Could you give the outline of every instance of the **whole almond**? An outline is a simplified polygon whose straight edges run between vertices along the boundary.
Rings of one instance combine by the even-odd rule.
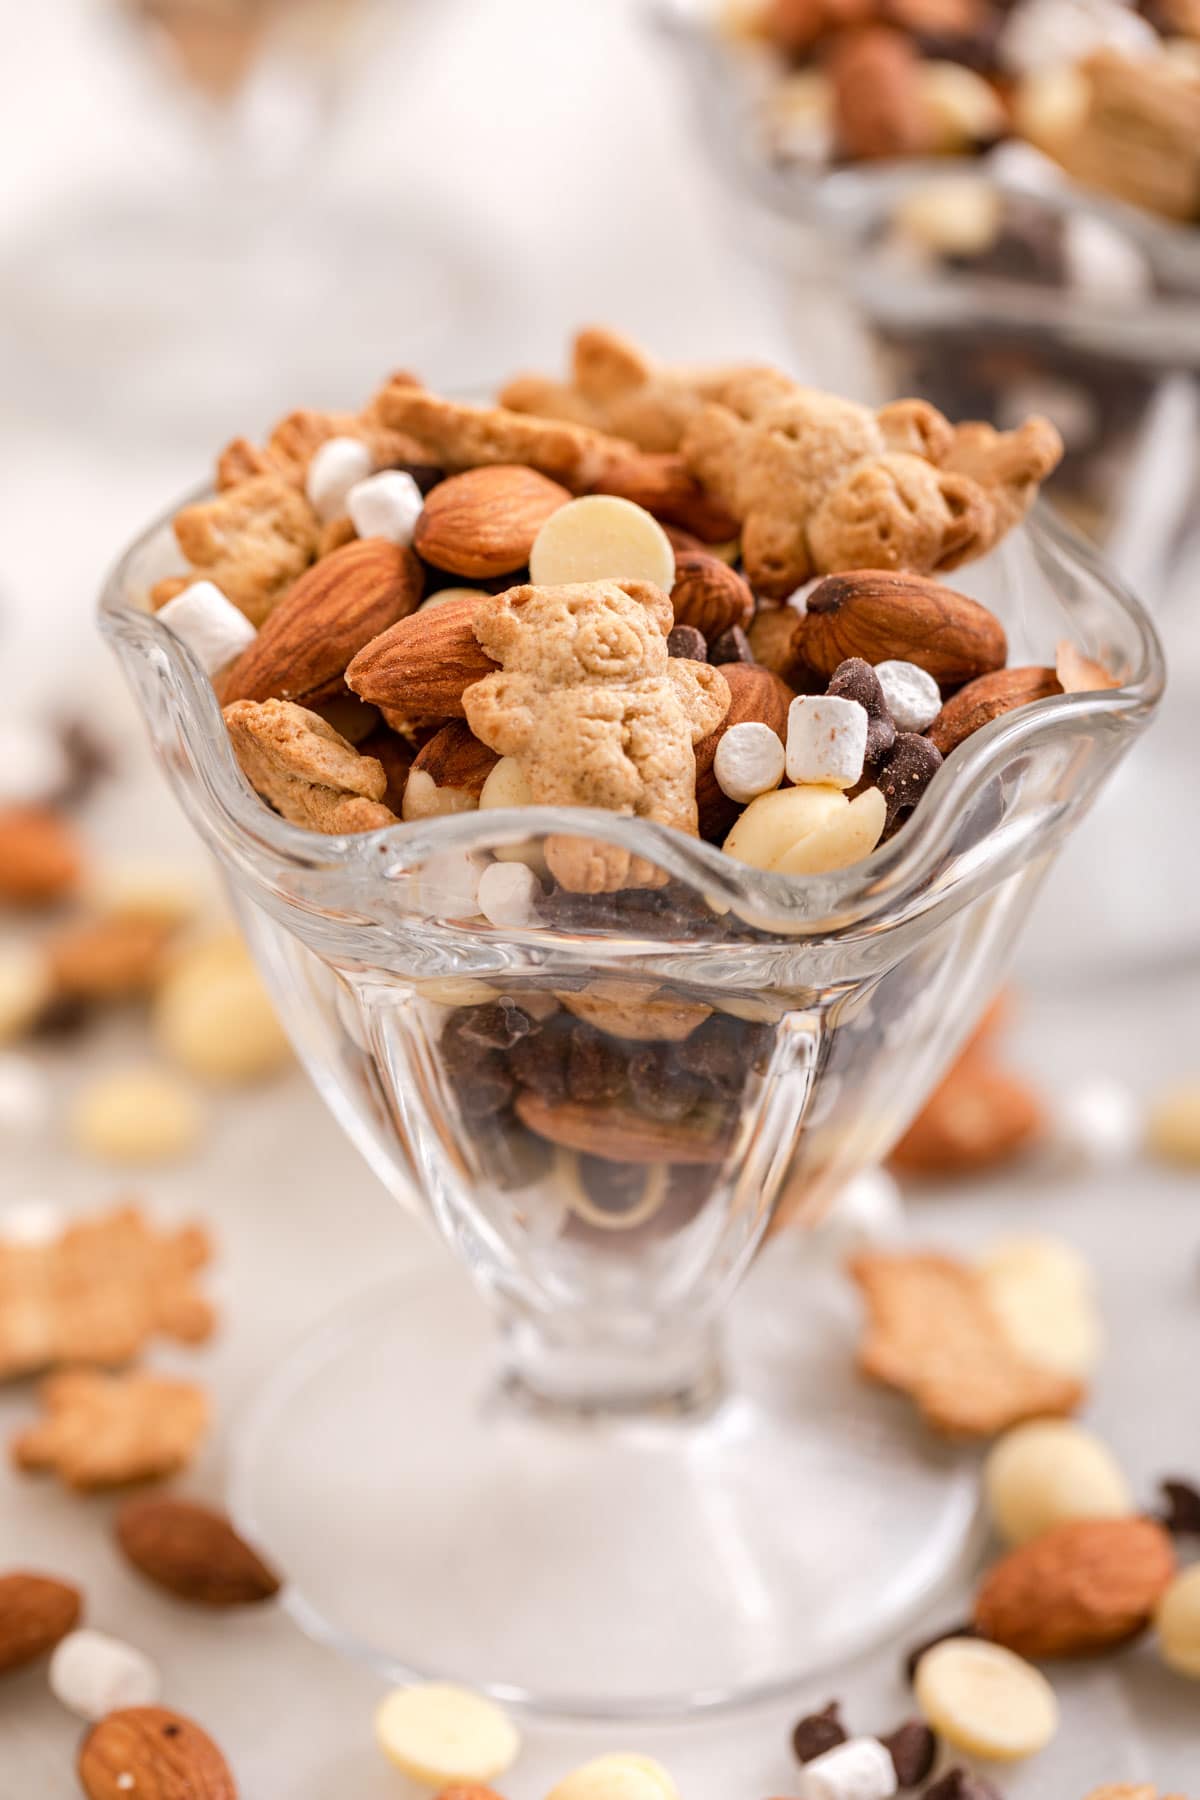
[[[927,1100],[923,1108],[890,1153],[890,1166],[907,1174],[947,1176],[1002,1166],[1038,1139],[1045,1127],[1045,1112],[1037,1093],[1029,1084],[988,1062],[978,1051],[957,1063]]]
[[[1146,1518],[1076,1520],[1055,1527],[1005,1556],[986,1576],[976,1596],[974,1622],[980,1634],[1032,1660],[1098,1651],[1127,1641],[1148,1626],[1156,1605],[1175,1573],[1176,1559],[1170,1536],[1158,1523]]]
[[[166,948],[174,928],[171,921],[142,916],[107,915],[68,926],[47,940],[46,952],[58,996],[87,1001],[104,1001],[149,991],[162,975]]]
[[[275,698],[311,705],[340,692],[346,667],[361,648],[419,606],[425,574],[417,557],[408,549],[377,538],[353,541],[325,556],[302,575],[272,611],[253,640],[216,683],[223,706],[239,699],[259,701]]]
[[[117,1541],[128,1560],[153,1582],[183,1599],[218,1607],[254,1604],[273,1598],[278,1592],[281,1582],[221,1512],[176,1497],[133,1497],[120,1508],[114,1525]]]
[[[867,25],[842,34],[835,40],[829,63],[836,144],[840,154],[854,160],[886,159],[916,154],[928,147],[929,134],[922,97],[920,75],[921,65],[913,40],[905,33],[880,25]]]
[[[713,768],[717,746],[727,730],[738,723],[753,722],[766,724],[786,742],[788,712],[794,693],[785,681],[769,670],[749,663],[719,665],[731,693],[730,706],[720,726],[696,745],[696,788],[700,835],[710,841],[724,836],[741,810],[738,804],[727,797],[717,783]]]
[[[694,627],[711,641],[733,626],[745,627],[754,612],[754,597],[744,578],[719,558],[705,552],[676,552],[675,581],[671,594],[676,623]]]
[[[440,570],[476,579],[499,577],[522,569],[528,562],[533,543],[545,521],[572,498],[568,490],[533,469],[519,465],[501,464],[471,469],[443,481],[430,491],[414,531],[414,546],[420,556]]]
[[[479,600],[473,595],[422,610],[396,624],[364,647],[346,669],[346,684],[363,699],[409,719],[421,716],[445,719],[463,716],[462,696],[466,687],[495,671],[496,665],[479,646],[472,625]]]
[[[73,828],[62,815],[47,808],[13,807],[0,809],[0,902],[24,906],[50,904],[77,887],[82,873],[82,850]]]
[[[404,817],[409,819],[471,809],[477,805],[484,783],[499,759],[498,755],[476,738],[464,720],[453,720],[436,733],[421,749],[413,762],[406,794]]]
[[[857,656],[873,665],[886,660],[906,660],[927,671],[944,689],[956,688],[1004,665],[1007,653],[1006,635],[998,619],[981,604],[927,577],[887,571],[861,570],[828,576],[811,594],[794,644],[799,657],[822,676],[830,677],[842,661]]]
[[[201,1728],[185,1716],[161,1707],[134,1707],[110,1713],[91,1729],[82,1743],[77,1766],[79,1779],[88,1800],[237,1800],[237,1786],[221,1751]]]
[[[678,526],[706,543],[721,543],[739,535],[739,522],[715,502],[687,469],[681,456],[675,453],[650,453],[631,449],[627,455],[617,453],[607,458],[603,477],[594,483],[594,491],[624,497],[648,511],[663,522]]]
[[[76,1588],[55,1578],[17,1570],[0,1576],[0,1674],[21,1667],[48,1652],[77,1625],[82,1611],[82,1596]]]
[[[1061,694],[1063,689],[1055,670],[1045,667],[1029,666],[998,669],[969,683],[944,704],[940,713],[925,733],[944,757],[980,729],[1004,714],[1046,698]]]
[[[608,1160],[704,1164],[720,1161],[728,1147],[727,1139],[698,1131],[694,1123],[676,1123],[649,1118],[631,1108],[567,1101],[554,1104],[528,1089],[516,1099],[516,1111],[522,1123],[535,1134],[562,1147]]]

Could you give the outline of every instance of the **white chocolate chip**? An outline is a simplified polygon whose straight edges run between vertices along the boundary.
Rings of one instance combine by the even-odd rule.
[[[50,1087],[45,1073],[31,1058],[15,1053],[2,1053],[0,1057],[0,1143],[18,1136],[29,1138],[43,1134],[50,1123],[51,1113]]]
[[[909,662],[898,660],[889,660],[875,665],[875,673],[882,689],[885,702],[899,731],[918,733],[924,732],[941,711],[941,694],[937,683],[928,672]]]
[[[424,499],[416,480],[406,471],[386,470],[355,484],[346,496],[346,510],[360,538],[381,538],[401,546],[411,546],[416,525],[424,506]]]
[[[646,580],[670,593],[675,577],[675,552],[661,525],[645,509],[624,498],[606,495],[592,495],[569,501],[550,516],[537,535],[530,554],[530,580],[539,587],[603,580]]]
[[[743,804],[779,786],[784,774],[785,754],[783,743],[776,732],[762,722],[746,721],[731,726],[718,741],[713,763],[713,773],[719,787],[728,798]]]
[[[1026,1543],[1052,1527],[1078,1519],[1128,1517],[1135,1510],[1131,1488],[1108,1446],[1083,1426],[1064,1420],[1038,1420],[1017,1427],[1000,1438],[989,1451],[984,1470],[984,1490],[988,1511],[999,1534],[1010,1546]]]
[[[305,484],[307,498],[323,522],[328,522],[345,514],[347,497],[353,488],[366,480],[373,470],[373,458],[366,444],[351,437],[333,437],[321,444],[315,452],[308,466]]]
[[[867,711],[858,701],[828,695],[822,696],[797,696],[789,706],[786,757],[786,771],[792,783],[824,785],[842,790],[853,786],[861,779],[865,758],[869,721]]]
[[[410,1778],[437,1789],[453,1783],[487,1783],[501,1776],[513,1764],[520,1747],[519,1734],[503,1712],[487,1699],[451,1685],[430,1683],[394,1691],[379,1705],[375,1721],[377,1739],[386,1756]]]
[[[497,927],[522,928],[536,923],[539,903],[543,896],[542,886],[533,870],[522,862],[500,861],[486,867],[480,878],[477,895],[479,910],[488,921]]]
[[[579,1767],[556,1785],[546,1800],[679,1800],[678,1789],[664,1766],[649,1757],[625,1753],[607,1755]]]
[[[1058,1729],[1059,1715],[1055,1693],[1041,1672],[1012,1652],[994,1643],[954,1637],[935,1645],[920,1658],[914,1680],[915,1697],[929,1725],[955,1747],[971,1755],[1003,1762],[1020,1760],[1038,1752],[1050,1742]]]
[[[1102,1346],[1102,1333],[1090,1267],[1070,1244],[1046,1235],[999,1242],[985,1255],[979,1265],[989,1301],[1018,1349],[1034,1363],[1069,1376],[1086,1377],[1094,1371]]]
[[[240,654],[255,639],[255,627],[213,582],[202,580],[193,583],[160,609],[156,617],[187,645],[210,677]]]
[[[1175,1576],[1160,1600],[1155,1617],[1159,1651],[1164,1662],[1178,1674],[1200,1681],[1200,1565],[1193,1565]]]
[[[290,1046],[253,960],[241,939],[232,934],[189,949],[174,963],[155,996],[153,1016],[155,1035],[167,1055],[198,1079],[232,1085],[254,1083],[291,1062]]]
[[[146,1164],[179,1159],[195,1149],[201,1130],[201,1112],[191,1091],[172,1074],[152,1068],[120,1069],[95,1078],[77,1097],[70,1116],[70,1135],[77,1149],[100,1161],[134,1164]]]
[[[153,1663],[142,1652],[124,1642],[91,1629],[80,1629],[70,1633],[57,1644],[49,1664],[48,1679],[51,1690],[63,1706],[92,1723],[119,1709],[153,1705],[160,1693],[160,1677]]]
[[[10,717],[0,719],[0,805],[37,805],[51,799],[69,784],[71,776],[70,760],[59,736],[54,730],[36,720]]]
[[[872,1737],[847,1740],[808,1762],[801,1778],[802,1800],[890,1800],[897,1791],[896,1769],[891,1754],[882,1743]]]

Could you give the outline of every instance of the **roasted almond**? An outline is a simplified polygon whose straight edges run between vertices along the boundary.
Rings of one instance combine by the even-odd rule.
[[[48,808],[12,807],[0,809],[0,904],[31,906],[48,904],[58,900],[77,887],[82,871],[82,849],[74,830],[64,816]]]
[[[1009,1553],[986,1576],[975,1599],[974,1622],[980,1634],[1031,1660],[1079,1655],[1105,1649],[1136,1637],[1149,1623],[1157,1603],[1176,1571],[1176,1558],[1169,1534],[1149,1518],[1079,1519],[1055,1527]]]
[[[360,650],[345,672],[346,684],[362,698],[404,718],[428,717],[446,719],[463,716],[462,696],[466,687],[495,671],[496,665],[478,645],[472,623],[479,603],[477,596],[469,596],[425,609],[391,627]]]
[[[52,1577],[21,1571],[0,1575],[0,1674],[21,1667],[48,1652],[78,1624],[82,1609],[82,1597],[76,1588]]]
[[[983,605],[927,577],[888,571],[861,570],[828,576],[810,595],[795,643],[799,657],[822,676],[830,677],[842,661],[857,656],[873,665],[886,660],[906,660],[929,672],[945,690],[956,688],[1004,665],[1008,647],[1001,622]]]
[[[134,1707],[110,1713],[88,1732],[80,1749],[77,1766],[80,1783],[89,1800],[238,1800],[235,1781],[221,1751],[202,1729],[185,1716],[162,1707]]]
[[[945,757],[968,738],[1000,716],[1045,698],[1061,694],[1063,687],[1055,671],[1047,667],[1029,666],[1014,668],[1001,668],[970,682],[949,699],[925,734]]]
[[[429,493],[414,532],[414,546],[420,556],[440,570],[475,579],[494,578],[520,570],[527,565],[534,541],[546,520],[572,498],[568,490],[533,469],[512,463],[469,469],[442,482]]]
[[[729,1145],[724,1137],[699,1130],[693,1122],[676,1123],[648,1118],[632,1109],[615,1105],[594,1105],[569,1101],[553,1104],[528,1089],[516,1098],[516,1111],[523,1124],[537,1135],[564,1148],[609,1160],[655,1163],[706,1164],[720,1161]]]
[[[133,915],[109,915],[69,926],[48,940],[46,952],[58,996],[85,1001],[115,1000],[150,990],[162,974],[166,947],[174,929],[173,921]]]
[[[184,1599],[212,1606],[233,1606],[260,1603],[277,1595],[281,1582],[222,1513],[197,1503],[167,1496],[133,1497],[120,1508],[115,1523],[116,1540],[130,1563],[158,1585]]]
[[[464,720],[453,720],[436,733],[422,748],[414,760],[404,795],[403,818],[409,821],[477,808],[484,783],[499,759],[498,755],[476,738]]]
[[[917,154],[929,147],[930,132],[922,99],[920,59],[912,39],[906,33],[873,23],[841,34],[835,39],[828,66],[832,89],[835,140],[840,154],[852,160],[877,160]]]
[[[342,689],[344,672],[356,653],[390,626],[414,612],[422,595],[424,572],[413,551],[378,538],[356,540],[328,554],[302,574],[264,622],[257,635],[217,682],[220,701],[283,699],[306,705],[332,697]]]
[[[948,1176],[1003,1166],[1037,1140],[1045,1128],[1045,1111],[1036,1092],[1029,1084],[986,1061],[977,1051],[959,1062],[941,1082],[891,1153],[891,1166],[909,1175]]]
[[[636,503],[662,521],[680,527],[706,543],[721,543],[739,534],[739,522],[714,501],[686,467],[681,456],[675,453],[660,454],[631,450],[628,455],[608,456],[602,478],[594,483],[594,491],[618,496]]]
[[[705,552],[677,552],[675,562],[675,581],[671,594],[676,623],[695,627],[709,642],[734,626],[746,627],[754,611],[754,597],[744,578],[718,557]]]
[[[713,768],[717,746],[727,730],[737,723],[754,722],[766,724],[786,742],[788,710],[794,695],[788,684],[770,670],[748,663],[719,665],[731,694],[731,702],[722,724],[695,747],[696,787],[700,835],[711,842],[724,836],[742,808],[724,794],[716,780]]]

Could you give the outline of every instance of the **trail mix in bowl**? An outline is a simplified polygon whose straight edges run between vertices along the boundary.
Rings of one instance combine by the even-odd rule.
[[[567,381],[524,375],[506,385],[496,405],[466,406],[397,375],[357,414],[293,413],[259,446],[237,439],[219,455],[215,496],[182,509],[173,526],[188,569],[159,581],[149,597],[163,623],[186,639],[214,682],[240,768],[265,802],[292,823],[330,834],[358,832],[480,808],[571,804],[638,816],[708,840],[742,863],[791,875],[833,870],[863,858],[910,817],[941,763],[974,729],[1014,707],[1108,678],[1092,667],[1010,669],[1001,622],[939,577],[991,549],[1023,516],[1061,453],[1057,432],[1037,416],[1004,433],[982,423],[954,425],[919,399],[873,409],[798,385],[774,368],[738,366],[704,371],[659,366],[612,332],[581,332]],[[666,874],[618,844],[554,835],[542,847],[469,864],[459,912],[515,927],[582,897],[662,886]]]

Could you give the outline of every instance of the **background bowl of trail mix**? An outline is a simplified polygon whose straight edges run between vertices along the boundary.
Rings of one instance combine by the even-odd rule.
[[[734,193],[736,230],[769,268],[803,368],[860,394],[924,394],[953,415],[1006,420],[1036,409],[1055,419],[1067,447],[1051,493],[1087,531],[1107,542],[1136,586],[1153,591],[1181,552],[1197,483],[1197,372],[1200,368],[1200,30],[1193,10],[1037,0],[1004,7],[981,0],[905,0],[845,5],[814,0],[747,0],[732,9],[706,0],[679,0],[658,9],[684,72],[705,144]]]

